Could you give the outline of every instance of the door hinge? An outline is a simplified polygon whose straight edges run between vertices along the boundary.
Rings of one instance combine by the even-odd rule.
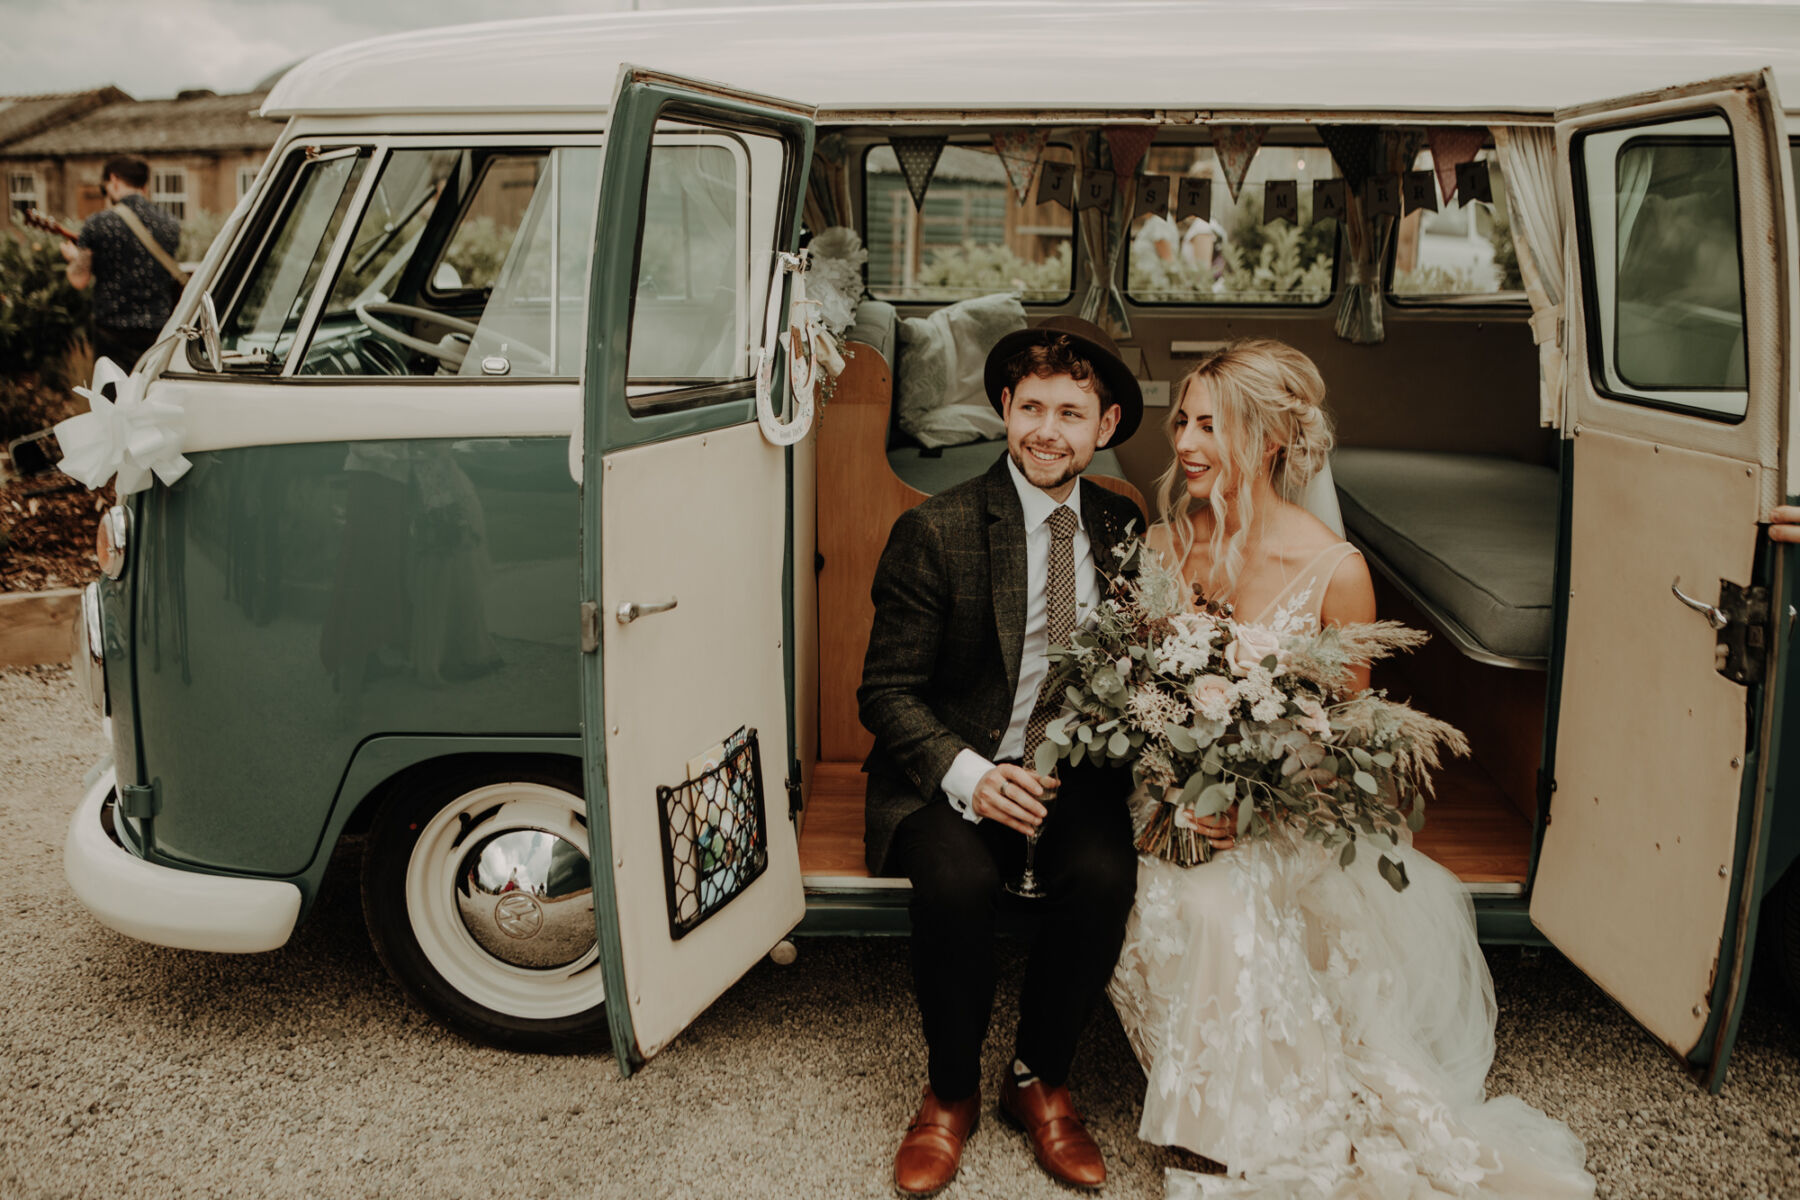
[[[1719,609],[1727,623],[1718,630],[1715,663],[1719,673],[1739,684],[1752,685],[1763,682],[1766,672],[1769,642],[1770,608],[1768,587],[1759,586],[1745,587],[1721,579]]]
[[[126,784],[119,788],[118,810],[122,816],[136,820],[154,818],[160,812],[160,799],[158,790],[154,782],[150,784]]]
[[[600,647],[600,631],[599,604],[594,601],[585,601],[580,604],[580,648],[582,653],[597,653]]]
[[[800,781],[791,775],[784,782],[788,797],[790,821],[796,821],[802,807],[802,791]]]

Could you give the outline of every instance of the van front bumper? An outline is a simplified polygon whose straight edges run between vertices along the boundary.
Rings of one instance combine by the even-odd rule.
[[[173,948],[245,954],[276,949],[287,943],[298,920],[302,897],[298,887],[283,881],[206,874],[149,863],[128,851],[110,830],[116,777],[109,765],[91,781],[71,821],[64,848],[65,875],[76,896],[102,924],[137,940]]]

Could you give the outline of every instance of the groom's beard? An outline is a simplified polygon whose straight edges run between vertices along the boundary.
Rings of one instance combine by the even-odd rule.
[[[1015,451],[1009,443],[1008,452],[1015,466],[1028,481],[1042,490],[1053,490],[1077,478],[1091,462],[1091,454],[1087,460],[1079,460],[1071,449],[1064,447],[1043,447],[1043,449],[1063,454],[1057,463],[1049,464],[1040,463],[1029,453],[1032,447],[1027,446]]]

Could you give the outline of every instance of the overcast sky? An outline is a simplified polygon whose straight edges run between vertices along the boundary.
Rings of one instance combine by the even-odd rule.
[[[385,33],[499,18],[630,9],[631,0],[373,0],[0,0],[0,96],[73,91],[114,84],[138,99],[167,97],[184,88],[205,87],[222,93],[249,90],[266,75],[322,49]],[[641,8],[716,6],[727,0],[637,0]]]

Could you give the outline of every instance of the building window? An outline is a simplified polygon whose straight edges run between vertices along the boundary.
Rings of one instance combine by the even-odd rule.
[[[236,172],[236,183],[235,198],[240,199],[250,191],[257,176],[259,168],[255,166],[239,166]]]
[[[179,221],[186,218],[187,186],[187,177],[184,169],[158,169],[153,172],[150,199],[167,214]]]
[[[39,181],[36,173],[24,172],[9,172],[8,179],[9,208],[17,220],[28,210],[41,207]]]

